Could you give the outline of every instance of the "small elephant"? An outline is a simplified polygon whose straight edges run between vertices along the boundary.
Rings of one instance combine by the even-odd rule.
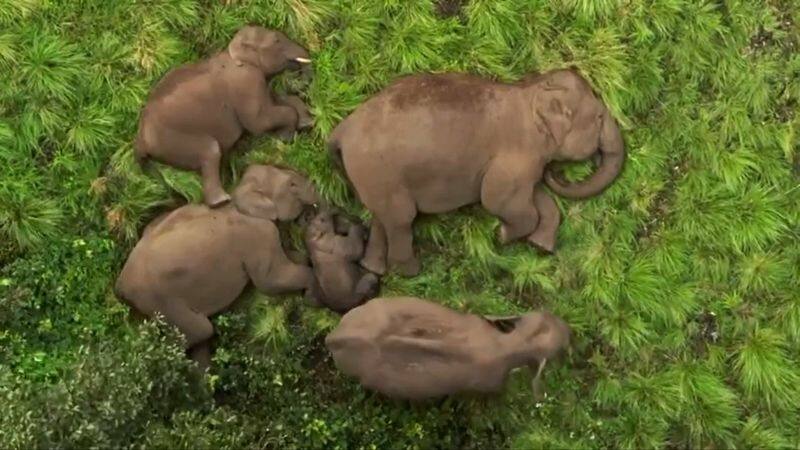
[[[275,220],[288,221],[298,218],[305,206],[317,203],[318,197],[312,184],[294,171],[263,165],[253,165],[248,168],[234,192],[232,204],[212,209],[204,205],[187,205],[158,217],[145,228],[141,239],[132,250],[116,282],[115,295],[145,316],[161,313],[168,322],[176,326],[186,337],[186,348],[202,368],[207,368],[210,360],[209,342],[214,332],[210,317],[231,305],[251,281],[259,290],[271,295],[311,289],[313,274],[310,267],[293,263],[287,257],[281,245]]]
[[[310,222],[305,231],[305,243],[310,256],[315,277],[315,284],[312,293],[314,300],[339,313],[344,313],[378,294],[379,279],[376,275],[361,268],[357,263],[363,255],[364,249],[365,229],[359,224],[349,224],[347,231],[341,235],[336,231],[336,217],[329,211],[320,211]]]
[[[509,85],[465,74],[422,74],[401,78],[360,106],[333,130],[328,145],[332,158],[344,169],[358,196],[373,215],[368,243],[362,265],[374,273],[383,274],[389,265],[408,277],[417,274],[420,268],[412,246],[412,224],[418,213],[443,213],[478,202],[502,220],[498,238],[504,243],[524,238],[544,251],[553,252],[560,215],[554,200],[544,191],[540,182],[542,178],[552,191],[569,198],[585,198],[602,192],[620,173],[625,155],[621,133],[615,120],[584,79],[572,70],[557,70]],[[597,155],[599,149],[600,165],[591,177],[579,183],[566,183],[545,168],[552,161],[578,161]]]
[[[135,157],[142,165],[150,158],[186,170],[199,171],[202,178],[204,201],[210,208],[229,202],[230,197],[222,187],[219,171],[223,152],[230,150],[245,130],[255,135],[275,130],[286,140],[298,129],[311,127],[312,121],[307,108],[298,96],[274,98],[269,87],[270,78],[288,68],[309,67],[311,61],[307,51],[280,32],[256,26],[247,26],[238,31],[226,50],[198,63],[184,65],[169,72],[153,89],[141,114],[135,145]]]
[[[332,354],[336,366],[346,374],[357,377],[364,387],[396,399],[422,400],[464,392],[495,393],[501,390],[510,371],[521,366],[538,367],[534,383],[538,380],[546,361],[555,357],[568,348],[571,334],[568,325],[559,318],[547,312],[534,312],[523,315],[496,319],[458,312],[429,301],[408,297],[374,299],[344,315],[339,325],[325,339],[326,346]]]

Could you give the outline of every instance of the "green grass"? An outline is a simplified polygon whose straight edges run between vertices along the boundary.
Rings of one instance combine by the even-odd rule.
[[[444,8],[423,0],[0,0],[0,266],[0,396],[8,412],[0,420],[0,448],[142,446],[157,448],[721,448],[800,448],[800,60],[800,3],[796,0],[449,0]],[[248,163],[278,160],[308,173],[328,199],[356,214],[366,216],[326,157],[324,138],[356,106],[399,75],[422,71],[467,71],[511,81],[529,72],[574,66],[593,84],[622,124],[629,154],[623,175],[601,196],[581,203],[558,199],[563,216],[556,256],[541,256],[525,245],[497,246],[497,220],[477,208],[419,220],[415,232],[424,270],[417,278],[386,277],[383,292],[434,298],[458,309],[499,315],[545,307],[566,318],[576,331],[576,345],[568,361],[545,372],[546,400],[534,404],[526,373],[514,374],[505,393],[496,399],[460,398],[415,407],[365,394],[353,381],[336,372],[320,340],[335,322],[333,314],[301,307],[300,297],[273,299],[248,294],[239,307],[215,320],[220,332],[213,375],[203,383],[191,377],[170,334],[140,326],[110,292],[114,277],[143,226],[162,210],[202,199],[198,176],[161,166],[145,174],[134,163],[131,147],[139,111],[151,86],[170,68],[222,48],[239,27],[250,22],[281,29],[311,49],[316,75],[307,87],[294,74],[279,78],[277,88],[300,88],[317,120],[315,128],[287,145],[268,137],[245,139],[223,171],[230,186]],[[569,175],[586,174],[588,166],[575,164]]]

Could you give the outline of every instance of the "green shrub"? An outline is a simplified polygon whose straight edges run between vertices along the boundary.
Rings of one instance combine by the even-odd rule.
[[[16,377],[5,367],[0,374],[0,398],[5,406],[0,419],[0,447],[25,449],[66,448],[130,448],[150,427],[163,422],[179,411],[195,411],[199,413],[210,408],[212,404],[210,393],[195,365],[185,358],[180,338],[172,328],[151,321],[139,328],[139,334],[127,334],[110,341],[78,348],[74,363],[60,372],[58,381],[46,385]]]
[[[1,345],[0,356],[5,352],[6,359],[0,363],[22,371],[29,377],[53,378],[60,366],[74,357],[75,349],[86,342],[115,338],[127,309],[110,295],[110,280],[114,279],[119,257],[117,246],[108,238],[94,236],[85,238],[61,238],[51,240],[46,248],[28,252],[27,257],[18,259],[0,271],[0,327],[6,331],[0,335],[0,344],[12,339],[16,345]]]

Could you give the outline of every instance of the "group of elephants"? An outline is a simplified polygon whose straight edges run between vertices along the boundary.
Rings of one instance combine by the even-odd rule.
[[[249,25],[237,32],[226,49],[203,61],[173,69],[154,88],[142,112],[134,151],[140,164],[150,159],[202,174],[204,204],[190,204],[163,214],[147,225],[124,266],[115,286],[116,296],[147,316],[161,315],[185,335],[187,352],[204,368],[210,364],[210,341],[215,331],[209,317],[229,307],[250,283],[267,294],[304,292],[307,299],[345,315],[325,340],[337,366],[369,388],[397,398],[422,399],[464,391],[497,392],[512,369],[529,365],[540,374],[544,364],[569,346],[570,328],[559,318],[544,311],[508,317],[487,317],[457,312],[429,301],[407,297],[377,299],[380,276],[390,269],[409,277],[421,271],[412,246],[412,224],[418,213],[441,213],[479,202],[502,221],[498,238],[504,243],[524,239],[545,252],[553,252],[560,218],[559,209],[542,185],[567,198],[583,198],[600,193],[619,175],[624,159],[623,141],[617,123],[583,78],[570,69],[553,71],[505,84],[465,74],[421,74],[402,77],[361,105],[334,129],[327,144],[333,160],[345,173],[360,200],[372,214],[368,239],[364,228],[323,206],[312,183],[293,169],[271,165],[250,165],[230,196],[220,182],[220,160],[245,131],[255,135],[271,131],[286,140],[314,122],[300,97],[272,95],[269,78],[287,69],[310,69],[310,53],[280,32]],[[303,218],[308,256],[289,257],[283,249],[276,221],[289,222]],[[548,165],[552,161],[576,161],[594,157],[599,162],[595,173],[582,182],[568,183]]]

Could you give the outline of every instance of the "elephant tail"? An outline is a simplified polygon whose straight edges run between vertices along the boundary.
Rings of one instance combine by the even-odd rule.
[[[139,122],[137,133],[134,144],[134,156],[136,161],[143,169],[146,167],[149,157],[147,150],[148,146],[147,131],[145,117],[146,112],[143,112]]]
[[[121,301],[131,307],[134,306],[132,302],[123,276],[119,276],[114,285],[113,290],[114,295]]]
[[[133,300],[133,296],[129,288],[123,280],[123,276],[120,275],[113,288],[113,292],[117,299],[130,308],[129,315],[135,320],[143,320],[150,317],[141,307],[142,305]]]
[[[344,173],[345,171],[342,155],[342,149],[341,147],[340,136],[342,132],[342,123],[333,130],[327,142],[327,147],[330,158],[334,165],[339,170]]]
[[[348,175],[344,164],[342,152],[343,150],[342,140],[346,131],[346,127],[348,123],[348,119],[344,119],[332,132],[327,142],[327,147],[330,159],[334,167],[336,167],[342,176],[346,184],[350,189],[358,198],[358,193]]]

